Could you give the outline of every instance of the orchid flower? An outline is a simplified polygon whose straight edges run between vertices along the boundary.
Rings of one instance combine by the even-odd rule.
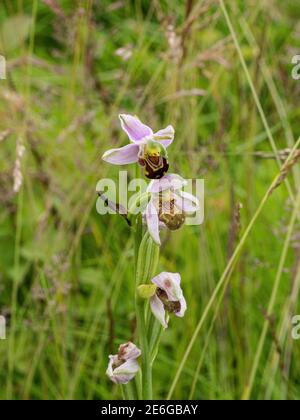
[[[161,244],[160,237],[160,229],[166,227],[172,230],[177,230],[183,225],[187,213],[192,213],[198,210],[199,206],[199,202],[198,198],[182,190],[187,183],[183,178],[175,174],[169,174],[158,180],[151,181],[146,191],[150,193],[151,197],[144,212],[149,232],[155,243],[159,245]]]
[[[106,373],[109,378],[116,384],[127,384],[135,376],[139,369],[137,358],[141,355],[141,351],[137,347],[137,346],[130,342],[123,344],[119,347],[118,354],[109,356],[109,362],[108,367]]]
[[[177,317],[183,317],[187,307],[185,299],[182,290],[180,286],[181,279],[180,274],[176,273],[162,272],[151,280],[153,284],[157,286],[155,294],[151,297],[150,302],[150,306],[153,314],[165,329],[168,325],[166,318],[166,312],[170,313],[174,313]]]
[[[121,126],[128,136],[131,143],[123,147],[115,149],[111,149],[105,152],[102,157],[103,160],[109,163],[117,165],[124,165],[138,162],[145,170],[146,177],[153,179],[160,179],[168,170],[169,166],[168,161],[168,157],[166,149],[173,141],[175,132],[173,127],[169,125],[155,133],[153,131],[150,127],[142,123],[138,118],[138,117],[126,114],[120,114],[119,117],[121,122]]]

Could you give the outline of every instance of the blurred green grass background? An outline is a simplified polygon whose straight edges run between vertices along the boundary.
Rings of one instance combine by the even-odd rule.
[[[198,334],[196,329],[221,276],[267,189],[278,172],[278,163],[298,139],[300,82],[291,77],[291,57],[299,51],[300,5],[293,1],[266,0],[224,1],[236,37],[234,41],[219,0],[132,1],[62,0],[2,0],[0,8],[0,54],[7,59],[7,80],[0,80],[0,314],[7,318],[7,340],[0,341],[0,399],[121,399],[121,392],[105,376],[109,353],[115,352],[119,344],[135,337],[133,261],[133,244],[128,227],[120,217],[97,215],[95,185],[103,177],[117,178],[119,169],[101,162],[101,154],[109,148],[123,145],[128,141],[119,128],[118,113],[125,112],[136,114],[146,123],[157,130],[170,123],[176,128],[175,141],[169,151],[172,170],[185,178],[205,178],[205,220],[202,226],[188,227],[165,237],[159,265],[160,271],[180,271],[188,306],[185,319],[172,319],[163,339],[154,370],[154,394],[156,398],[239,399],[246,395],[254,399],[300,399],[300,343],[291,339],[291,316],[299,312],[298,296],[300,280],[299,222],[292,217],[299,181],[299,168],[295,165],[288,178],[288,187],[284,183],[270,196],[247,237],[223,288],[211,307]],[[185,363],[184,356],[193,335],[195,341]],[[275,298],[270,315],[268,308],[272,292]],[[129,167],[130,175],[134,176],[134,167]],[[180,376],[174,381],[180,365]]]

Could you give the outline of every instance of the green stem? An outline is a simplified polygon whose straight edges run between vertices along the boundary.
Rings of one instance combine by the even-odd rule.
[[[154,362],[158,352],[158,349],[163,329],[162,325],[156,319],[155,320],[153,314],[152,317],[154,319],[153,326],[152,330],[150,331],[151,335],[150,339],[150,343],[149,347],[151,356],[151,364],[153,365]]]
[[[142,393],[143,399],[148,400],[152,400],[152,370],[150,354],[147,337],[146,331],[145,314],[145,302],[138,298],[136,309],[137,315],[137,322],[139,334],[140,345],[142,353]]]
[[[142,375],[141,371],[139,371],[135,378],[136,390],[137,400],[141,400],[143,399],[142,394]]]
[[[131,382],[130,382],[127,384],[121,385],[123,399],[126,400],[135,400],[134,395],[133,383]]]
[[[152,368],[151,351],[149,345],[147,334],[148,327],[146,319],[146,311],[148,303],[139,297],[136,291],[136,310],[137,324],[140,346],[142,354],[142,398],[146,400],[152,400]],[[140,244],[138,254],[136,257],[136,287],[145,282],[150,280],[150,276],[155,272],[158,260],[159,247],[154,242],[147,232],[146,232]],[[135,249],[137,250],[137,244],[139,240],[138,229],[136,232],[136,245]]]

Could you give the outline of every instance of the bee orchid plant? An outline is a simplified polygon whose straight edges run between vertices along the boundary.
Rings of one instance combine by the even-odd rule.
[[[173,142],[175,132],[173,127],[169,125],[165,128],[155,132],[148,126],[142,123],[136,116],[121,113],[120,118],[121,126],[131,142],[124,147],[107,150],[102,157],[104,161],[116,165],[122,165],[136,163],[142,168],[145,176],[151,180],[147,189],[142,212],[138,214],[131,214],[130,209],[127,214],[135,235],[135,272],[136,288],[135,299],[138,347],[130,342],[120,345],[118,354],[109,356],[107,375],[115,383],[122,385],[124,399],[152,399],[152,367],[157,354],[162,331],[168,327],[169,316],[174,314],[178,317],[183,317],[187,307],[181,286],[181,278],[179,273],[162,272],[158,275],[157,270],[161,242],[160,233],[162,229],[177,230],[183,225],[187,214],[197,211],[199,204],[197,197],[182,191],[187,182],[177,174],[168,174],[169,164],[167,149]],[[138,359],[141,355],[141,368],[139,369]],[[116,208],[117,204],[111,203],[112,207]],[[136,386],[133,386],[134,379],[136,377]]]

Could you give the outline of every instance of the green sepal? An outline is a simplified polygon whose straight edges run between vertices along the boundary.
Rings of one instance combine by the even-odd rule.
[[[139,296],[140,297],[144,299],[149,299],[153,296],[154,296],[156,292],[157,286],[153,284],[142,284],[137,287],[137,292]]]

